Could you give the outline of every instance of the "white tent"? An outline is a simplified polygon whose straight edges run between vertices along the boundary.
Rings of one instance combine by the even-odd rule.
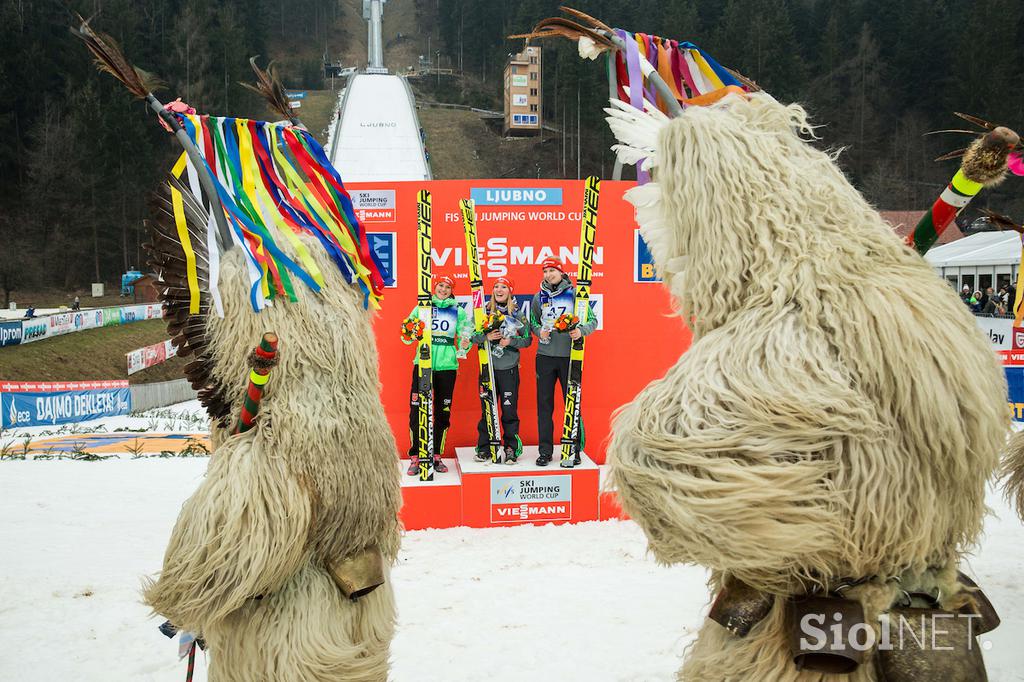
[[[924,257],[957,291],[965,284],[973,290],[983,290],[990,286],[996,288],[1009,281],[1016,281],[1021,257],[1022,245],[1021,236],[1014,231],[978,233],[932,249]]]

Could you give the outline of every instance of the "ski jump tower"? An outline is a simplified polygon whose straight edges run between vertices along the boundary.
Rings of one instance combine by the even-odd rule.
[[[426,160],[413,93],[404,77],[391,74],[384,65],[382,23],[384,0],[363,0],[363,16],[368,23],[368,62],[366,67],[350,77],[340,99],[340,113],[333,125],[327,150],[330,160],[346,182],[400,181],[430,180],[432,176]]]

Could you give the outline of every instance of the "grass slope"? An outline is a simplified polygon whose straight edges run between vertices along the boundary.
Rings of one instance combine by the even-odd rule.
[[[426,146],[431,155],[430,162],[434,179],[491,178],[509,177],[514,178],[557,177],[557,170],[559,149],[557,140],[550,139],[543,143],[540,137],[522,138],[503,138],[488,126],[477,114],[470,111],[421,107],[416,113],[427,135]]]
[[[127,379],[132,383],[148,383],[182,378],[186,359],[177,357],[159,365],[128,376],[126,354],[130,351],[168,339],[164,320],[150,320],[126,325],[84,331],[22,345],[0,349],[0,380],[27,381],[71,381]]]

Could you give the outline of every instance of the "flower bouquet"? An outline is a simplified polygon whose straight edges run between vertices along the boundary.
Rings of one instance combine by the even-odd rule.
[[[401,338],[406,344],[422,340],[425,326],[423,321],[418,318],[410,317],[403,321],[401,327]]]
[[[554,320],[553,327],[554,331],[561,333],[569,332],[576,328],[579,325],[580,321],[579,317],[570,313],[564,313]]]
[[[499,328],[502,334],[502,337],[510,339],[518,335],[524,325],[513,315],[504,315],[502,322]],[[504,347],[499,343],[491,346],[491,353],[496,358],[501,358],[504,354]]]
[[[505,315],[499,312],[494,312],[486,315],[482,323],[482,327],[479,332],[485,335],[489,333],[500,329],[505,321]]]

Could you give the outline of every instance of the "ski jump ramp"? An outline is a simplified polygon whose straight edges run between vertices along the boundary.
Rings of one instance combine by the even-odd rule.
[[[375,73],[360,73],[350,77],[340,103],[340,114],[330,130],[327,152],[331,162],[346,182],[405,181],[431,180],[431,173],[425,157],[413,93],[405,79],[395,75]]]

